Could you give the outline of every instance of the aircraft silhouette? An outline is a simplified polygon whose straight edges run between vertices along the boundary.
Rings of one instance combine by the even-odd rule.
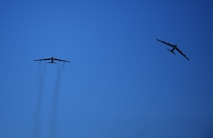
[[[71,62],[69,61],[60,59],[52,57],[50,58],[46,58],[34,60],[35,61],[40,61],[49,60],[51,61],[47,63],[57,63],[53,61],[57,61],[66,62]]]
[[[184,57],[189,61],[191,60],[177,47],[177,45],[170,44],[170,43],[157,39],[157,41],[158,41],[167,45],[173,48],[171,49],[166,49],[168,50],[174,54],[175,54],[174,50],[176,50]]]

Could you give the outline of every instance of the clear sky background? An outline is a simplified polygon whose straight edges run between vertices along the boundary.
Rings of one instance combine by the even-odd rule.
[[[0,138],[7,138],[125,138],[205,138],[213,138],[213,57],[212,53],[213,27],[213,2],[209,0],[115,0],[104,0],[46,1],[7,1],[1,0],[0,5],[0,57],[1,61],[0,76]],[[188,61],[178,53],[174,55],[167,50],[167,46],[157,41],[156,38],[175,44],[192,60]],[[53,64],[34,62],[33,59],[47,58],[52,56],[73,61],[66,64],[61,63]]]

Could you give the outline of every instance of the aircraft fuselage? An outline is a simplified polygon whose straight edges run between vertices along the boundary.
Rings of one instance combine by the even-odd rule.
[[[54,61],[54,57],[52,57],[51,60],[52,61],[48,63],[56,63]]]

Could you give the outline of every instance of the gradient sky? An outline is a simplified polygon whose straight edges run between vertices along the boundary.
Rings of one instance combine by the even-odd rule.
[[[0,5],[0,55],[1,61],[0,76],[0,138],[46,138],[54,134],[53,138],[171,138],[213,138],[213,57],[212,53],[213,27],[213,2],[209,0],[102,0],[38,1],[12,1],[1,0]],[[156,38],[175,44],[192,60],[188,61],[177,52],[175,56],[167,50],[167,46],[158,42]],[[71,63],[65,64],[61,63],[53,64],[34,62],[33,59],[46,58],[51,56],[72,61]],[[40,128],[33,137],[36,126]],[[36,114],[36,107],[40,109]],[[53,115],[53,110],[58,111]]]

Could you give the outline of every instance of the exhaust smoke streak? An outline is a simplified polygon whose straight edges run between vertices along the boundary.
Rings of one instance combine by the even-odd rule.
[[[55,83],[55,87],[54,91],[53,96],[52,110],[50,118],[51,119],[50,122],[50,133],[49,138],[54,138],[56,137],[57,125],[57,115],[58,111],[59,97],[59,90],[61,79],[62,72],[64,68],[64,62],[63,65],[59,64],[57,70],[57,74]]]
[[[39,138],[40,136],[41,131],[40,128],[40,119],[41,105],[44,85],[45,69],[46,65],[45,67],[45,62],[44,64],[40,63],[39,62],[38,71],[38,83],[39,81],[38,88],[38,95],[35,109],[34,118],[34,125],[32,138]]]

